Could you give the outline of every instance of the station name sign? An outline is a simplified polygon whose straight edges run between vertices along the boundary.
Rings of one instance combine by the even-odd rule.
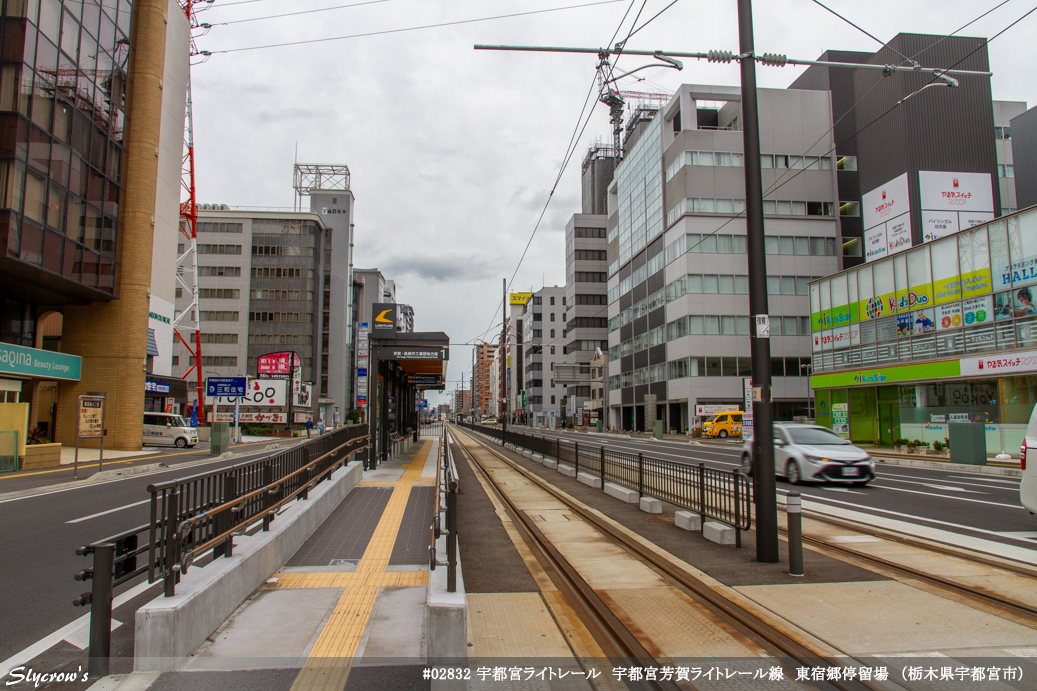
[[[449,359],[449,349],[444,347],[431,348],[381,347],[379,354],[379,359],[384,360],[440,360],[445,361]]]

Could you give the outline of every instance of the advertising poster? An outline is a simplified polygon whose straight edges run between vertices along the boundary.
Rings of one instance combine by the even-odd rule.
[[[284,379],[255,379],[248,383],[247,395],[240,400],[241,405],[248,406],[258,406],[283,407],[287,405],[287,397],[288,381]],[[234,405],[238,397],[214,397],[206,396],[206,405]]]
[[[994,219],[992,181],[989,173],[919,171],[919,193],[923,224],[923,242],[931,242],[956,231],[966,229]]]
[[[941,305],[936,308],[936,329],[940,331],[961,328],[963,324],[962,310],[960,301],[949,304]]]
[[[1037,314],[1037,305],[1033,304],[1033,289],[1026,286],[1017,290],[1001,292],[993,295],[993,310],[995,320],[1009,319],[1015,317],[1022,317]]]
[[[949,211],[923,211],[921,212],[923,232],[923,242],[930,242],[950,234],[957,232],[959,229],[958,220],[958,213]]]
[[[963,323],[966,327],[993,322],[993,305],[992,296],[983,296],[985,297],[973,298],[962,301],[961,306]]]
[[[876,227],[866,230],[864,235],[865,253],[866,261],[871,262],[886,256],[888,250],[886,228],[886,224],[882,223]]]
[[[1010,264],[1001,264],[993,267],[993,282],[994,290],[1005,290],[1012,286],[1018,287],[1037,284],[1037,255],[1032,255],[1017,259]]]
[[[910,245],[910,224],[907,216],[910,210],[908,180],[908,175],[905,173],[862,196],[862,213],[864,225],[865,249],[865,258],[868,263],[886,257],[892,247],[896,247],[898,251]],[[905,231],[908,245],[903,245]],[[896,233],[896,237],[887,237],[892,233]]]
[[[906,213],[886,223],[886,232],[887,238],[888,254],[894,254],[909,249],[912,245],[910,213]]]

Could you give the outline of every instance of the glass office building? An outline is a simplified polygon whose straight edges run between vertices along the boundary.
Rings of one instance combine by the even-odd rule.
[[[0,130],[0,248],[7,275],[41,285],[48,293],[94,300],[110,298],[113,294],[123,165],[123,135],[127,126],[126,103],[131,1],[80,2],[51,0],[5,0],[0,53]]]
[[[818,424],[831,426],[854,441],[889,445],[898,437],[938,442],[949,436],[948,424],[958,421],[985,422],[988,451],[1017,452],[1037,395],[1037,206],[810,283],[813,377]]]

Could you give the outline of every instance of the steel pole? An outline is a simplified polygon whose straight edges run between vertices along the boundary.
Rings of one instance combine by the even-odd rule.
[[[803,554],[803,545],[801,497],[798,492],[791,492],[787,497],[787,525],[789,560],[789,574],[800,578],[804,575]]]
[[[774,470],[768,301],[763,209],[763,197],[753,31],[751,0],[738,0],[739,39],[741,78],[741,96],[746,202],[749,297],[751,324],[750,337],[752,361],[752,379],[754,387],[761,395],[753,397],[753,459],[758,491],[755,497],[757,521],[757,561],[765,563],[775,563],[779,561],[778,544],[776,489]]]
[[[503,279],[501,351],[500,353],[501,361],[501,380],[500,387],[502,395],[502,403],[501,407],[502,411],[501,419],[502,429],[501,437],[503,445],[505,441],[507,429],[507,425],[508,405],[507,406],[508,393],[506,389],[507,384],[506,369],[507,354],[508,350],[507,343],[507,278]]]

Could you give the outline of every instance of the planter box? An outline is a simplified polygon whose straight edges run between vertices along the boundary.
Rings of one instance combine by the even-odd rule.
[[[43,444],[27,445],[25,448],[25,455],[22,460],[21,469],[26,470],[55,467],[60,465],[62,444],[58,443],[52,443],[48,444]]]

